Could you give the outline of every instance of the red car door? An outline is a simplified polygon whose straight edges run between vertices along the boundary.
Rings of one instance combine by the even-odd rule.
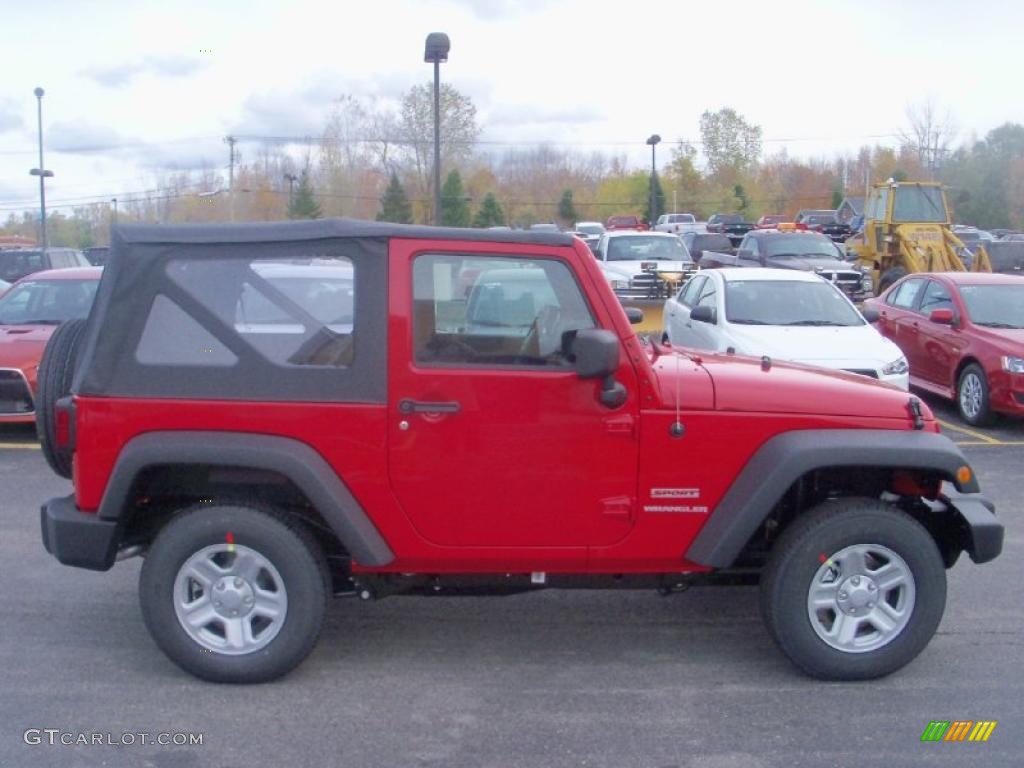
[[[957,312],[949,289],[938,280],[930,279],[923,292],[919,307],[920,313],[918,333],[918,351],[916,357],[916,371],[912,362],[911,366],[915,376],[927,382],[949,388],[964,343],[959,329],[947,324],[933,322],[929,319],[932,311],[938,309],[948,309]]]
[[[488,243],[453,243],[421,253],[422,243],[393,239],[390,254],[389,472],[393,491],[410,522],[426,540],[441,546],[488,548],[558,548],[613,544],[627,535],[634,521],[638,454],[636,375],[623,354],[617,378],[631,394],[625,406],[613,411],[598,402],[599,381],[580,379],[562,357],[561,334],[597,325],[599,318],[570,266],[539,246]]]
[[[894,286],[886,296],[884,304],[880,308],[880,330],[898,346],[907,358],[911,376],[918,376],[916,361],[919,355],[919,340],[920,316],[917,309],[925,282],[924,278],[906,278]]]

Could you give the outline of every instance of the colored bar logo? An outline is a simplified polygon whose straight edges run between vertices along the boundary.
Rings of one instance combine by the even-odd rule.
[[[988,741],[998,721],[931,721],[923,732],[920,740],[924,742],[947,741],[954,741],[958,742],[967,741],[983,742]]]

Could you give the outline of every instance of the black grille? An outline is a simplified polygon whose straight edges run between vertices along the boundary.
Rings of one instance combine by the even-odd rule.
[[[0,369],[0,414],[6,415],[31,413],[33,409],[32,397],[25,379],[19,370]]]

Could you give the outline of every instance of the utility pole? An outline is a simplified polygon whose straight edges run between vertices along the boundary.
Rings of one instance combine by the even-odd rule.
[[[234,212],[234,181],[235,147],[237,139],[233,136],[228,135],[225,139],[229,146],[229,210],[230,220],[234,221],[235,217]]]

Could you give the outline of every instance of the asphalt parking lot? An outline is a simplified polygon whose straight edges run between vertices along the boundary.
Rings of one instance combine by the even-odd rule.
[[[5,588],[0,597],[0,766],[150,766],[157,768],[272,766],[576,766],[738,768],[785,766],[1020,765],[1024,749],[1024,645],[1021,632],[1024,561],[1020,484],[1024,455],[1024,423],[1004,422],[989,430],[966,429],[949,406],[927,397],[950,437],[962,445],[1008,529],[1003,557],[980,568],[964,558],[949,573],[949,601],[939,633],[919,659],[889,679],[861,684],[825,684],[804,678],[775,650],[761,624],[754,588],[704,588],[665,598],[649,592],[545,592],[502,598],[392,598],[374,603],[336,600],[318,648],[298,670],[278,683],[251,687],[205,685],[173,667],[146,634],[136,600],[139,559],[120,563],[108,574],[64,568],[41,549],[37,510],[42,499],[68,492],[69,484],[49,472],[28,428],[0,428],[0,570]],[[125,741],[124,734],[202,733],[202,746],[94,745],[25,744],[26,729],[52,729]],[[998,723],[987,743],[921,743],[921,734],[931,720],[994,720]]]

